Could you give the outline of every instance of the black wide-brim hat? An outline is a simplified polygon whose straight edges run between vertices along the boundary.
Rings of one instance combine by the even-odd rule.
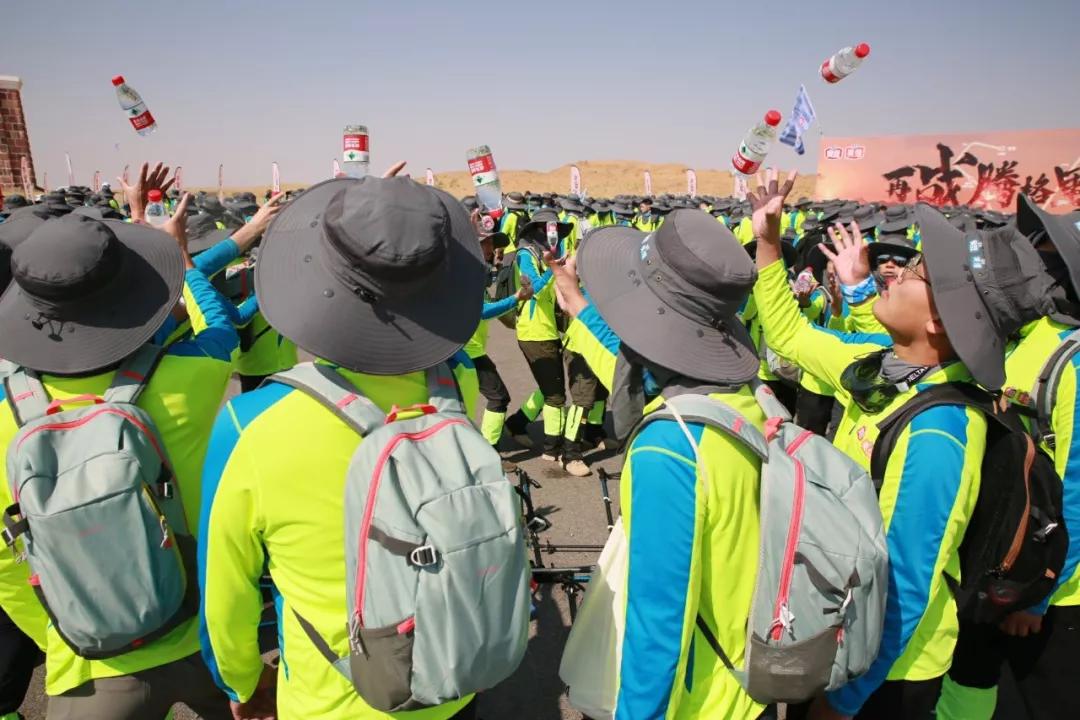
[[[269,324],[304,350],[351,370],[378,375],[404,374],[432,367],[453,356],[473,334],[479,324],[486,270],[478,239],[467,211],[449,193],[402,177],[387,178],[337,178],[314,185],[278,213],[264,236],[256,269],[256,287],[261,309]]]
[[[781,248],[782,257],[785,267],[790,270],[801,270],[800,264],[801,254],[791,241],[787,240],[782,240],[780,244]],[[751,258],[756,258],[757,240],[752,240],[743,246]]]
[[[583,284],[602,317],[626,345],[651,362],[690,378],[725,384],[743,384],[756,376],[760,363],[755,346],[736,314],[757,277],[755,268],[729,230],[709,216],[694,210],[675,211],[655,233],[645,233],[629,227],[612,226],[595,229],[578,251],[578,268]],[[679,237],[693,234],[706,238],[733,273],[726,280],[734,285],[726,302],[729,312],[715,312],[707,323],[693,312],[675,307],[680,298],[700,307],[706,294],[696,287],[722,282],[726,279],[695,258]],[[664,245],[671,246],[667,253],[684,255],[682,265],[691,268],[700,277],[684,279],[671,270],[671,260],[664,260]]]
[[[557,223],[557,232],[559,240],[563,240],[573,232],[574,226],[570,223],[563,222],[558,219],[558,214],[553,210],[544,209],[533,213],[531,220],[518,230],[518,244],[529,244],[542,248],[547,248],[546,236],[546,223],[551,222]]]
[[[1016,223],[1018,231],[1030,239],[1042,230],[1057,250],[1068,271],[1074,289],[1080,290],[1080,212],[1074,212],[1062,215],[1053,214],[1044,210],[1034,203],[1025,195],[1019,195],[1017,203]]]
[[[127,357],[153,337],[180,298],[184,280],[184,259],[175,241],[165,233],[145,225],[95,219],[79,213],[41,223],[12,253],[11,265],[13,282],[0,300],[0,356],[25,367],[50,374],[76,375],[104,369]]]

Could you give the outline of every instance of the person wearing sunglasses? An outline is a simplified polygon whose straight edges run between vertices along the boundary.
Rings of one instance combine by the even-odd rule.
[[[754,292],[765,333],[773,350],[833,387],[845,410],[833,443],[869,470],[879,423],[924,389],[946,382],[976,383],[993,392],[1004,384],[1005,340],[1022,326],[1050,311],[1046,290],[1050,282],[1034,249],[1014,228],[966,233],[953,227],[940,212],[923,204],[914,213],[921,229],[923,255],[914,256],[872,303],[872,313],[885,329],[892,347],[884,348],[869,335],[839,335],[816,328],[805,320],[790,292],[779,253],[781,212],[793,178],[780,185],[773,170],[766,183],[751,197],[759,276]],[[788,718],[836,719],[849,717],[915,720],[933,717],[943,678],[950,665],[958,631],[957,609],[945,578],[959,576],[959,548],[978,495],[987,424],[980,411],[966,406],[938,406],[919,413],[900,435],[880,483],[880,502],[890,559],[889,588],[881,647],[869,671]],[[868,252],[856,223],[834,232],[835,249],[822,248],[839,275],[849,306],[866,306],[876,293]]]
[[[1065,562],[1051,593],[1040,605],[1010,614],[1000,626],[962,623],[952,666],[945,681],[936,716],[942,720],[990,720],[996,710],[998,682],[1004,665],[1008,664],[1017,691],[1030,717],[1080,717],[1080,697],[1075,690],[1076,679],[1075,660],[1080,654],[1080,530],[1080,433],[1076,432],[1077,403],[1080,398],[1080,361],[1076,356],[1060,355],[1077,340],[1070,337],[1080,325],[1080,211],[1061,215],[1046,212],[1026,196],[1019,195],[1015,227],[1031,241],[1053,281],[1050,293],[1057,311],[1023,327],[1008,352],[1003,396],[1016,406],[1039,417],[1033,428],[1051,457],[1062,480],[1062,508],[1069,539]],[[1054,357],[1064,360],[1059,373],[1042,373]],[[1038,383],[1047,389],[1044,396],[1035,389],[1039,375],[1050,379]]]
[[[870,265],[874,272],[880,279],[881,284],[886,287],[895,282],[900,275],[902,270],[912,259],[918,255],[918,251],[913,243],[902,233],[880,235],[878,241],[870,244],[868,250]]]

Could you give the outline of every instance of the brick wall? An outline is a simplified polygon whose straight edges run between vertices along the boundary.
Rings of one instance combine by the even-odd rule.
[[[0,75],[0,186],[15,192],[22,193],[23,179],[21,165],[23,156],[28,159],[30,172],[29,183],[36,186],[30,144],[23,111],[20,92],[22,85],[20,78]]]

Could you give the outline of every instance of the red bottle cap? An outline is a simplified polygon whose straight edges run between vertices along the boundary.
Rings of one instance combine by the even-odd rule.
[[[867,57],[870,53],[870,48],[869,44],[865,43],[860,43],[855,47],[854,52],[855,56],[861,59]]]
[[[147,197],[150,202],[161,202],[163,197],[161,191],[157,189],[154,189],[147,192]]]
[[[780,122],[781,120],[781,113],[775,110],[771,110],[766,113],[764,120],[765,119],[766,124],[776,127]]]
[[[112,78],[112,84],[115,86],[119,86],[125,83],[124,77],[121,74]]]

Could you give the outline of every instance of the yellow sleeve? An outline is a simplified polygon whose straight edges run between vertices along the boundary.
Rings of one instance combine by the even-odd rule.
[[[614,380],[616,360],[619,353],[620,340],[602,318],[594,305],[590,304],[570,323],[566,333],[566,345],[584,358],[589,367],[606,389],[610,391]]]

